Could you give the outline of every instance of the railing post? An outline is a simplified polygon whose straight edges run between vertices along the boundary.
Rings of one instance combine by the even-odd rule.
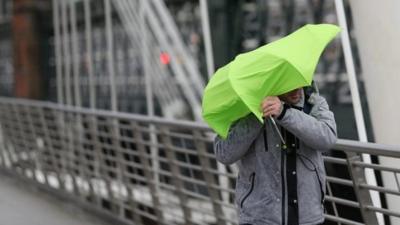
[[[43,153],[43,149],[44,145],[41,150],[37,144],[37,143],[33,142],[35,143],[30,143],[30,146],[28,146],[32,148],[28,150],[31,152],[31,151],[35,154],[30,155],[30,161],[32,161],[32,167],[33,177],[36,181],[40,182],[37,175],[36,171],[42,171],[46,185],[49,185],[48,177],[47,175],[43,169],[41,164],[39,161],[40,154]],[[31,115],[33,110],[35,107],[24,106],[20,108],[25,111],[26,122],[28,123],[29,132],[31,140],[33,140],[37,141],[38,138],[42,138],[39,134],[38,136],[39,131],[40,131],[38,127],[34,127],[34,120]],[[40,124],[41,127],[44,124]]]
[[[105,182],[107,193],[107,201],[109,201],[109,211],[114,214],[118,215],[119,211],[119,201],[117,196],[113,188],[113,184],[118,183],[117,180],[119,181],[120,173],[119,165],[114,160],[119,160],[114,158],[112,152],[118,155],[118,149],[110,149],[105,146],[107,141],[100,139],[101,135],[100,136],[98,131],[96,134],[96,142],[98,142],[100,149],[100,153],[103,163],[99,165],[101,172],[100,171],[100,176]],[[105,127],[105,132],[109,131],[107,139],[109,138],[113,144],[110,145],[119,145],[117,141],[118,139],[116,135],[116,131],[114,130],[116,127],[115,118],[105,118],[103,122]],[[114,162],[118,165],[114,167],[112,163],[108,164],[107,165],[107,161]],[[114,175],[109,173],[110,170],[116,174]],[[100,126],[96,128],[100,130]],[[118,178],[116,180],[115,176]]]
[[[89,131],[91,139],[91,143],[93,146],[94,156],[93,175],[95,179],[93,180],[94,194],[96,198],[94,203],[101,209],[103,209],[102,202],[103,198],[108,200],[113,203],[115,197],[112,189],[111,180],[108,175],[106,166],[107,157],[106,152],[104,152],[102,144],[100,138],[101,136],[99,130],[99,121],[98,123],[99,118],[95,115],[91,114],[88,119],[89,119]],[[100,180],[104,181],[106,193],[105,197],[102,195],[101,188],[101,184]],[[97,194],[96,192],[97,189]]]
[[[72,186],[72,192],[77,196],[81,195],[80,194],[79,190],[78,181],[77,180],[78,176],[74,174],[76,164],[75,166],[74,164],[77,159],[76,155],[74,143],[75,135],[73,132],[73,127],[75,122],[74,119],[74,112],[67,112],[65,115],[64,120],[65,118],[66,123],[64,127],[65,136],[65,140],[66,158],[67,173],[66,177],[70,177],[71,178]]]
[[[16,145],[13,147],[17,147],[17,142],[21,142],[23,147],[22,148],[20,144],[17,148],[14,149],[14,153],[17,159],[16,162],[20,167],[21,172],[20,170],[21,175],[26,176],[25,171],[26,173],[25,169],[29,171],[29,167],[24,168],[24,166],[20,164],[23,159],[21,153],[21,152],[25,152],[26,153],[27,149],[29,149],[29,142],[26,137],[24,126],[21,116],[22,114],[20,107],[19,108],[17,104],[12,104],[11,107],[11,111],[15,117],[16,121],[16,127],[18,127],[18,132],[17,130],[20,139],[16,140],[16,142],[12,144]],[[34,172],[36,171],[32,170],[33,175],[35,174]]]
[[[55,133],[51,134],[57,138],[54,138],[57,146],[58,143],[58,153],[59,159],[58,157],[60,167],[58,171],[57,172],[60,179],[60,189],[64,191],[68,190],[67,189],[67,185],[66,172],[67,171],[66,164],[66,155],[64,151],[65,142],[64,131],[65,124],[64,119],[65,119],[64,114],[65,113],[61,110],[50,109],[51,114],[54,116]]]
[[[162,127],[161,130],[161,135],[163,146],[164,144],[165,153],[167,157],[171,172],[172,176],[172,181],[176,189],[175,193],[178,197],[183,211],[184,220],[184,224],[190,225],[194,223],[192,221],[191,219],[191,215],[190,210],[188,206],[188,200],[186,195],[185,194],[184,189],[185,189],[183,181],[180,178],[181,174],[179,166],[175,163],[176,159],[169,131],[166,127]]]
[[[53,140],[50,134],[49,129],[49,125],[44,115],[45,115],[45,108],[41,107],[38,107],[37,111],[39,115],[39,119],[42,124],[44,133],[44,141],[45,145],[48,149],[47,150],[49,154],[52,161],[53,168],[52,168],[57,180],[60,189],[62,188],[63,184],[62,185],[62,180],[60,176],[60,168],[58,167],[59,163],[59,159],[57,159],[57,154],[55,149],[54,146]]]
[[[150,158],[146,152],[146,147],[144,144],[144,139],[139,126],[136,122],[133,122],[132,125],[133,135],[135,142],[139,154],[141,165],[142,163],[143,167],[144,174],[147,180],[150,191],[150,193],[153,193],[151,197],[155,213],[157,217],[159,224],[165,224],[163,219],[159,197],[159,192],[157,191],[153,176],[152,177],[151,171],[152,167],[149,162],[149,158]],[[154,174],[158,172],[159,171],[154,171],[153,170]]]
[[[371,224],[372,225],[377,225],[378,223],[376,213],[366,208],[367,206],[371,206],[373,205],[370,193],[367,189],[360,187],[360,184],[365,184],[366,180],[365,176],[364,169],[355,165],[354,162],[361,162],[361,156],[355,153],[351,152],[346,152],[347,158],[347,163],[349,170],[353,183],[355,193],[359,203],[362,216],[365,224],[367,225]]]
[[[210,200],[212,203],[214,215],[215,215],[217,223],[221,225],[227,223],[220,217],[224,216],[224,212],[220,204],[217,203],[217,201],[221,201],[221,198],[218,192],[214,187],[213,189],[213,185],[217,186],[217,180],[216,182],[215,176],[208,171],[211,167],[212,168],[208,158],[207,157],[207,149],[205,143],[201,140],[202,134],[198,131],[193,131],[194,138],[196,149],[198,150],[200,162],[203,174],[207,185],[207,189],[210,196]]]
[[[11,120],[10,113],[11,115],[11,109],[10,104],[4,104],[0,111],[1,119],[1,124],[3,135],[4,141],[4,151],[3,155],[4,159],[5,167],[8,167],[8,169],[12,169],[14,166],[14,158],[12,153],[10,150],[12,145],[14,149],[15,141],[14,143],[15,133],[15,126],[11,125],[13,122],[11,121],[14,121],[14,125],[16,120]],[[8,166],[6,162],[6,161],[8,161]],[[15,148],[14,151],[15,153]]]
[[[112,118],[110,122],[111,122],[111,136],[112,144],[114,147],[113,152],[114,150],[116,163],[116,168],[115,176],[116,174],[116,179],[114,178],[116,181],[119,193],[121,191],[121,187],[123,180],[123,158],[120,146],[120,139],[121,141],[120,135],[119,120],[116,118]],[[117,206],[115,208],[117,215],[118,213],[120,217],[123,217],[123,200],[120,198],[115,197],[113,203]],[[117,194],[113,195],[117,197]]]
[[[5,162],[5,158],[3,154],[3,152],[5,149],[4,135],[3,131],[3,127],[0,121],[0,167],[1,169],[5,169],[6,167]],[[0,117],[1,118],[1,115]],[[1,122],[1,119],[0,120]]]
[[[5,156],[7,150],[5,149],[7,148],[5,139],[6,135],[4,131],[4,122],[2,106],[1,104],[0,109],[0,168],[2,169],[6,169],[7,167],[7,159],[6,154]]]

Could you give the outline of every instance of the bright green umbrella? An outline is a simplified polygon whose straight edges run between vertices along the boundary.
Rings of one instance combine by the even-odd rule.
[[[321,24],[319,25],[306,25],[289,35],[272,43],[263,46],[253,51],[239,55],[231,62],[218,70],[209,82],[205,90],[203,98],[203,117],[212,129],[225,139],[232,123],[252,112],[263,123],[262,113],[260,110],[260,103],[267,96],[277,96],[297,88],[311,85],[313,75],[320,56],[325,47],[336,35],[340,31],[339,27],[329,24]]]

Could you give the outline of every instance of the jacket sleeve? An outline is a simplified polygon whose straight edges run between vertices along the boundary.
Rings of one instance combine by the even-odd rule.
[[[214,139],[214,149],[217,160],[222,163],[226,165],[232,164],[241,159],[246,153],[255,139],[258,135],[263,125],[257,119],[253,114],[251,114],[239,120],[231,127],[227,137],[225,140],[218,136]]]
[[[324,98],[320,96],[315,96],[315,103],[309,115],[301,111],[291,108],[287,109],[285,113],[281,119],[277,121],[279,124],[288,130],[296,136],[307,145],[312,148],[316,150],[322,151],[326,151],[333,147],[337,140],[336,124],[333,113],[329,110],[329,106]]]

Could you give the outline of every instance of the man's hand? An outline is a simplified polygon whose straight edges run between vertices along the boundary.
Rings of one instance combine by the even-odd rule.
[[[268,96],[262,101],[261,106],[261,111],[263,112],[263,116],[266,118],[270,116],[277,117],[281,114],[283,107],[283,106],[279,98],[275,96]]]

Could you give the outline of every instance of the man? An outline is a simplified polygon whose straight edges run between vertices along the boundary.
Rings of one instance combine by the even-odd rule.
[[[224,140],[219,137],[215,138],[215,152],[217,160],[225,164],[238,163],[239,173],[236,184],[236,202],[239,214],[240,224],[263,225],[315,225],[324,223],[324,201],[326,176],[322,156],[322,152],[329,150],[335,143],[337,139],[336,132],[336,123],[325,99],[315,93],[309,94],[300,88],[277,97],[273,96],[266,97],[261,104],[261,109],[265,118],[274,117],[279,127],[286,144],[282,143],[277,132],[270,119],[266,119],[265,126],[259,122],[253,114],[239,120],[230,129],[228,137]]]

